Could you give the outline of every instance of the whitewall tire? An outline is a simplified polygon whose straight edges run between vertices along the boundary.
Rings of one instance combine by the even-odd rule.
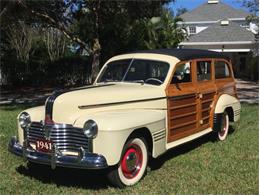
[[[229,126],[229,117],[227,113],[225,112],[224,111],[222,118],[220,122],[221,122],[221,126],[220,130],[217,134],[217,137],[219,141],[224,141],[226,138],[228,134]]]
[[[142,138],[135,138],[130,140],[126,143],[122,152],[122,156],[120,161],[117,167],[114,168],[108,175],[110,182],[117,186],[123,188],[121,187],[129,186],[133,185],[140,181],[144,175],[146,171],[148,159],[148,154],[146,141]]]

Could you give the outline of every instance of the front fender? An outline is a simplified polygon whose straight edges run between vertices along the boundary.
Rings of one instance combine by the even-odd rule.
[[[159,130],[165,129],[165,122],[166,110],[148,110],[134,109],[132,110],[118,110],[110,111],[88,114],[82,116],[75,121],[74,126],[80,127],[82,128],[85,122],[90,119],[94,120],[98,126],[98,133],[97,137],[93,141],[93,152],[103,155],[106,159],[109,166],[114,165],[118,163],[120,159],[123,147],[129,136],[135,129],[146,128],[150,131],[151,135],[155,132]]]

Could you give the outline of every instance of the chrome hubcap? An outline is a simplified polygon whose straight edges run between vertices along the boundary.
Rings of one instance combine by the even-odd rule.
[[[132,152],[127,156],[126,161],[127,169],[130,171],[134,170],[136,167],[137,161],[137,157],[136,153]]]
[[[126,151],[121,162],[121,169],[123,174],[126,178],[131,179],[138,175],[139,172],[142,166],[142,164],[143,158],[141,149],[138,145],[132,144],[134,145],[130,145],[128,149]]]

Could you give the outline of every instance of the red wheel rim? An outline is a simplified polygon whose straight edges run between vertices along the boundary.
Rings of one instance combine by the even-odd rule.
[[[125,152],[123,157],[121,161],[121,166],[122,172],[125,177],[129,179],[131,179],[137,176],[142,166],[143,157],[141,148],[137,145],[135,144],[131,144],[127,149]]]

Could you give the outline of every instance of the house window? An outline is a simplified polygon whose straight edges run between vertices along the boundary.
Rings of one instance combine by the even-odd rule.
[[[189,29],[189,33],[192,34],[196,34],[196,26],[190,26]]]

